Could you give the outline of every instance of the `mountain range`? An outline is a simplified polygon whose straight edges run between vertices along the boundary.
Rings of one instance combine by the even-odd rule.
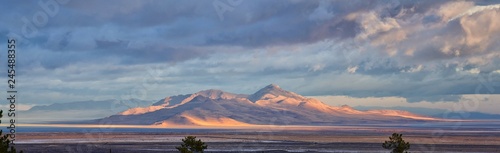
[[[406,111],[417,114],[424,114],[427,116],[446,119],[447,118],[452,119],[456,119],[460,118],[466,120],[496,120],[500,119],[500,114],[493,114],[478,112],[453,111],[444,109],[431,108],[413,107],[406,107],[396,106],[392,107],[372,106],[355,106],[357,107],[352,107],[358,110],[375,110],[384,109],[401,110]]]
[[[20,111],[19,112],[20,121],[24,123],[46,123],[66,121],[78,121],[96,119],[105,117],[113,115],[131,108],[139,107],[143,107],[151,105],[154,101],[141,100],[137,99],[118,100],[112,99],[107,100],[99,100],[79,101],[63,103],[55,103],[48,105],[44,105],[34,106],[28,110]]]
[[[406,111],[394,110],[374,110],[360,111],[346,105],[338,107],[328,105],[316,99],[304,97],[293,92],[287,91],[274,84],[271,84],[250,95],[242,94],[236,94],[214,89],[206,90],[191,94],[173,96],[167,97],[147,107],[138,107],[129,109],[115,115],[92,121],[96,123],[121,124],[146,125],[175,126],[181,125],[198,126],[235,126],[258,125],[327,125],[350,124],[394,123],[411,123],[429,121],[435,121],[441,119],[414,114]]]

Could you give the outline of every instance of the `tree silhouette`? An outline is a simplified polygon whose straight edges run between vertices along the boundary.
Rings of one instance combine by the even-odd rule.
[[[391,137],[388,138],[390,139],[389,141],[385,141],[382,145],[383,148],[387,149],[392,150],[391,153],[409,153],[406,151],[410,149],[410,144],[409,142],[405,142],[402,137],[402,134],[394,133],[393,133]]]
[[[207,145],[205,145],[205,143],[201,141],[201,139],[196,140],[196,137],[194,136],[188,136],[183,139],[182,140],[183,144],[181,144],[181,146],[175,148],[180,152],[183,153],[203,153],[205,148],[206,149],[207,149]]]
[[[16,148],[15,150],[14,146],[10,146],[11,144],[11,142],[9,138],[8,139],[9,135],[7,134],[3,135],[3,130],[0,129],[0,153],[16,153]],[[0,110],[0,120],[3,116],[3,110]],[[23,153],[21,150],[20,153]],[[1,120],[0,122],[1,124]]]

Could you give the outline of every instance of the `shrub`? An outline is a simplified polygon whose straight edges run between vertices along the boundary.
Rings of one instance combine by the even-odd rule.
[[[188,136],[183,139],[182,140],[183,144],[181,144],[181,146],[175,148],[177,149],[182,153],[203,153],[205,148],[206,149],[207,149],[207,145],[205,145],[205,143],[201,141],[201,139],[196,140],[196,137],[194,136]]]
[[[410,144],[409,142],[405,142],[402,137],[402,134],[394,133],[393,133],[391,137],[388,138],[390,139],[389,141],[385,141],[382,145],[383,148],[387,149],[392,150],[391,153],[409,153],[406,151],[410,149]]]
[[[4,135],[2,130],[0,130],[0,153],[16,153],[16,150],[14,146],[11,146],[11,142],[9,138],[8,139],[9,135],[7,134]],[[0,110],[0,120],[3,116],[3,110]],[[20,153],[23,153],[21,150]],[[1,120],[0,122],[1,124]]]

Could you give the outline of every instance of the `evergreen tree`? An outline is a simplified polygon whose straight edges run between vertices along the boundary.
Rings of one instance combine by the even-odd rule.
[[[180,152],[183,153],[203,153],[204,149],[207,149],[207,145],[205,145],[205,143],[201,141],[201,139],[196,140],[196,137],[194,136],[188,136],[183,139],[182,140],[183,144],[181,144],[181,146],[175,148]]]
[[[394,133],[393,133],[391,137],[388,138],[390,139],[389,141],[385,141],[382,145],[383,148],[387,149],[392,150],[391,153],[409,153],[406,151],[410,149],[410,144],[409,142],[405,142],[402,137],[402,134]]]
[[[10,146],[11,144],[11,142],[9,138],[8,139],[9,135],[7,134],[3,135],[3,130],[0,129],[0,153],[16,153],[16,148],[15,150],[14,146]],[[3,110],[0,110],[0,120],[3,116]],[[23,153],[21,150],[20,153]]]

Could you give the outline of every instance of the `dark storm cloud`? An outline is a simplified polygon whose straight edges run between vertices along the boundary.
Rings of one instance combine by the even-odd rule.
[[[56,16],[50,18],[47,26],[38,28],[39,35],[55,37],[59,42],[49,44],[45,41],[38,41],[30,38],[35,45],[41,45],[50,50],[94,50],[92,41],[99,41],[104,36],[111,36],[121,33],[117,37],[126,42],[143,41],[146,37],[167,43],[172,42],[165,52],[171,53],[171,48],[180,47],[175,45],[223,45],[255,47],[279,44],[308,43],[334,37],[354,37],[356,24],[351,21],[343,22],[341,17],[354,9],[360,9],[358,5],[365,7],[372,5],[359,2],[348,2],[346,7],[341,4],[332,4],[325,2],[299,1],[295,2],[283,1],[256,1],[251,3],[247,2],[232,7],[233,11],[225,12],[226,20],[218,18],[216,8],[213,7],[213,1],[203,1],[196,3],[181,1],[83,1],[70,1],[69,3],[61,6]],[[42,7],[32,4],[25,7],[35,9],[16,15],[18,19],[25,17],[29,19],[38,11],[43,11]],[[69,39],[82,36],[87,35],[72,46],[67,47]],[[334,14],[331,16],[321,17],[322,13],[314,13],[323,8],[326,14]],[[107,33],[105,26],[111,25],[111,29],[117,33]],[[186,56],[195,56],[198,54],[192,54],[185,52]],[[340,16],[334,21],[329,20],[334,16]],[[155,48],[163,48],[165,44],[151,44],[163,46]],[[126,49],[124,45],[115,49]],[[22,27],[22,23],[18,23],[18,27]],[[156,46],[148,46],[152,49]]]

